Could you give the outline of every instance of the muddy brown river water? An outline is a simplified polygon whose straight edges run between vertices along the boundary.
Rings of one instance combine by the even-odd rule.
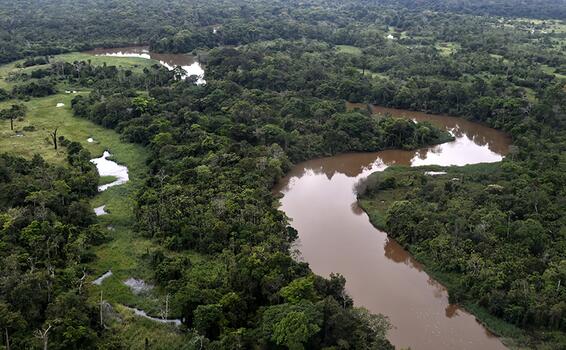
[[[388,316],[394,328],[387,335],[396,348],[409,348],[416,350],[492,350],[505,349],[501,341],[476,321],[475,317],[459,307],[449,303],[446,289],[426,273],[417,261],[385,233],[373,227],[367,215],[358,207],[354,187],[357,182],[376,171],[381,171],[393,164],[412,165],[460,165],[500,161],[509,149],[510,139],[504,134],[488,127],[459,118],[372,106],[372,112],[408,118],[418,121],[429,121],[451,132],[456,137],[454,141],[413,151],[391,150],[373,153],[353,153],[312,160],[298,164],[273,190],[282,192],[281,207],[299,233],[298,247],[304,260],[308,262],[315,273],[326,276],[333,272],[343,274],[347,280],[347,290],[357,305]],[[153,59],[170,69],[180,65],[191,75],[199,76],[198,84],[204,84],[204,70],[193,55],[181,54],[158,54],[150,52],[147,47],[126,47],[111,49],[98,49],[88,52],[97,55]],[[349,104],[349,108],[368,109],[366,105]]]
[[[368,217],[357,205],[354,185],[374,171],[381,171],[393,164],[417,166],[422,165],[459,165],[500,161],[508,151],[510,140],[506,135],[488,127],[459,118],[444,116],[435,116],[422,113],[373,106],[372,111],[422,121],[427,120],[451,132],[456,137],[455,141],[413,151],[391,150],[373,153],[354,153],[312,160],[296,165],[275,189],[283,194],[280,207],[288,216],[299,233],[298,247],[304,260],[309,263],[315,273],[326,276],[333,272],[343,274],[347,280],[346,289],[353,298],[356,305],[365,307],[375,313],[381,313],[388,316],[394,328],[388,334],[390,341],[398,348],[410,347],[414,350],[480,349],[485,350],[505,349],[501,341],[477,322],[474,316],[457,306],[449,303],[446,289],[424,272],[421,265],[406,251],[385,233],[373,227]],[[368,108],[364,105],[350,105],[349,107]]]

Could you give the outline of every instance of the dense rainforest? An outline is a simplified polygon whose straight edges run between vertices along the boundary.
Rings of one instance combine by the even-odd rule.
[[[436,16],[444,17],[448,14],[471,21],[502,21],[497,16],[508,18],[566,19],[566,3],[562,0],[545,1],[497,0],[466,1],[462,0],[422,1],[359,0],[350,2],[313,0],[303,1],[265,1],[241,2],[230,0],[216,0],[204,2],[188,0],[161,1],[143,0],[112,1],[88,0],[78,2],[67,0],[22,0],[0,2],[0,63],[31,56],[40,56],[78,50],[84,50],[98,46],[117,46],[127,44],[145,44],[151,42],[156,50],[186,52],[196,47],[210,47],[221,44],[232,45],[275,38],[290,39],[306,38],[324,40],[337,44],[347,44],[353,40],[364,40],[378,44],[383,38],[375,38],[376,32],[364,25],[369,24],[384,27],[390,26],[405,30],[410,28],[419,34],[422,40],[430,39],[425,27],[431,24],[435,28],[443,27],[443,23],[434,23]],[[464,34],[472,37],[474,32],[486,30],[481,25],[475,28],[454,26],[453,30],[472,29]],[[487,15],[486,17],[462,16],[457,14]],[[219,27],[218,35],[213,35],[212,27]],[[533,23],[538,27],[544,27],[544,23]],[[447,35],[443,30],[434,34]]]
[[[98,177],[95,166],[89,162],[91,155],[76,142],[64,142],[68,148],[68,166],[56,166],[48,164],[39,155],[30,160],[6,154],[0,155],[0,263],[2,267],[0,278],[0,320],[5,348],[34,348],[36,339],[32,334],[32,330],[50,331],[51,343],[63,348],[88,346],[95,342],[97,335],[95,330],[97,310],[86,302],[85,264],[94,259],[91,247],[102,242],[105,238],[99,227],[88,201],[97,191]]]
[[[298,161],[346,152],[417,148],[450,140],[451,136],[430,124],[346,110],[346,101],[457,115],[507,131],[513,138],[513,150],[501,165],[448,171],[451,176],[431,178],[401,169],[373,176],[361,198],[369,203],[380,200],[382,191],[396,192],[388,210],[379,213],[388,232],[436,271],[451,275],[450,296],[456,302],[475,301],[491,314],[528,331],[520,346],[560,349],[564,346],[566,325],[566,251],[564,185],[566,39],[565,2],[496,1],[259,1],[217,0],[204,2],[131,0],[127,1],[0,1],[0,64],[18,60],[18,69],[0,76],[7,82],[0,86],[0,118],[17,125],[28,113],[25,103],[61,93],[69,86],[85,91],[71,98],[73,115],[118,132],[124,142],[140,144],[147,155],[147,171],[134,195],[135,232],[160,247],[146,252],[141,263],[150,271],[151,279],[167,296],[169,312],[182,320],[183,348],[392,349],[385,335],[390,326],[385,318],[354,306],[341,275],[316,276],[293,252],[297,234],[278,207],[270,188]],[[57,144],[68,157],[63,164],[51,164],[37,155],[27,160],[3,148],[0,158],[0,324],[4,349],[26,349],[48,344],[50,349],[128,349],[126,337],[99,320],[102,304],[87,294],[93,287],[85,282],[95,247],[114,238],[97,224],[88,201],[97,193],[98,177],[82,140],[67,139],[55,130],[49,143]],[[160,65],[125,68],[86,60],[60,61],[53,55],[96,47],[147,44],[154,52],[197,54],[206,69],[204,86]]]
[[[431,169],[447,173],[428,177],[423,169],[394,168],[372,175],[360,188],[360,201],[376,225],[383,229],[417,256],[426,261],[433,272],[448,275],[450,295],[454,302],[471,302],[485,308],[491,313],[509,322],[529,330],[546,330],[540,337],[550,339],[556,336],[556,342],[563,343],[566,318],[566,294],[562,285],[565,275],[566,228],[564,213],[566,209],[564,148],[566,113],[566,92],[562,84],[546,89],[542,97],[529,111],[525,111],[520,121],[490,120],[503,126],[514,136],[515,147],[502,164]]]

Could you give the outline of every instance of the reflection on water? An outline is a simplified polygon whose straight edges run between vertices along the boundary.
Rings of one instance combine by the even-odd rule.
[[[129,181],[128,168],[113,161],[109,159],[112,155],[108,151],[104,151],[103,156],[89,160],[97,167],[98,172],[101,177],[107,176],[115,178],[113,182],[106,184],[98,186],[98,191],[101,192],[106,190],[111,187],[121,185]]]
[[[507,136],[495,130],[457,118],[373,107],[373,111],[407,117],[418,121],[429,120],[437,125],[453,132],[456,139],[452,142],[412,151],[390,150],[373,153],[356,153],[312,160],[296,165],[274,190],[282,192],[281,207],[299,233],[299,248],[303,257],[315,272],[322,275],[338,272],[347,278],[347,288],[357,305],[361,305],[376,313],[382,313],[388,316],[395,328],[390,331],[389,338],[396,347],[410,347],[417,350],[460,349],[505,349],[500,341],[481,326],[472,315],[449,303],[446,289],[422,270],[422,266],[395,241],[371,225],[367,215],[357,206],[354,185],[374,171],[381,171],[394,164],[413,165],[460,165],[483,162],[498,162],[507,153],[510,141]]]
[[[172,70],[178,66],[179,66],[187,73],[182,77],[185,78],[192,76],[197,76],[197,80],[196,82],[198,85],[205,84],[204,76],[205,72],[195,56],[187,54],[165,54],[150,52],[148,46],[136,46],[132,47],[112,48],[98,48],[87,52],[87,53],[98,56],[104,56],[127,57],[149,59],[153,59],[170,70]]]

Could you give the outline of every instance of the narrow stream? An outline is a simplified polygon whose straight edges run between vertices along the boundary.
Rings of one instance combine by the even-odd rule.
[[[343,274],[347,280],[346,290],[353,298],[356,305],[367,307],[371,312],[386,314],[394,327],[387,335],[395,347],[417,350],[480,349],[484,350],[505,349],[500,340],[485,329],[473,316],[457,306],[449,303],[446,289],[426,273],[417,261],[385,233],[373,227],[367,215],[358,207],[354,187],[357,182],[375,171],[382,171],[390,165],[399,164],[415,166],[424,165],[460,165],[500,161],[508,151],[510,140],[506,135],[493,129],[455,117],[437,116],[401,110],[373,107],[374,113],[386,113],[419,121],[427,120],[451,132],[456,137],[455,141],[413,151],[391,150],[373,153],[354,153],[312,160],[298,164],[275,188],[282,193],[281,207],[299,233],[299,248],[305,261],[309,263],[315,273],[326,276],[333,272]]]

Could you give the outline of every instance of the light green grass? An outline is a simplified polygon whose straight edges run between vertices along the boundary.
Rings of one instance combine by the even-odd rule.
[[[110,66],[115,66],[123,68],[131,69],[135,71],[140,71],[147,67],[150,67],[158,62],[154,60],[141,58],[120,57],[106,56],[96,56],[86,53],[74,52],[54,56],[50,61],[51,63],[56,62],[60,62],[91,61],[91,64],[96,65],[101,65],[106,64]],[[11,72],[18,73],[29,73],[37,69],[50,67],[47,65],[41,65],[23,68],[17,68],[16,65],[23,63],[24,60],[19,60],[0,66],[0,88],[9,89],[14,85],[11,82],[5,81]]]
[[[117,180],[117,177],[113,176],[100,176],[98,184],[100,185],[104,185],[109,184]]]
[[[400,39],[408,38],[408,34],[407,31],[403,31],[399,32],[395,27],[389,26],[388,29],[387,34],[390,34],[396,37],[398,35]]]
[[[537,98],[536,96],[536,92],[533,89],[529,88],[523,88],[524,91],[527,98],[530,102],[536,102]]]
[[[67,160],[65,150],[62,146],[56,152],[48,136],[58,127],[58,136],[63,136],[69,140],[79,142],[95,156],[100,156],[105,149],[113,153],[118,161],[139,167],[139,163],[143,164],[143,147],[122,142],[115,132],[97,125],[85,119],[74,117],[70,105],[74,94],[59,94],[51,96],[34,99],[22,103],[28,107],[28,112],[22,121],[17,120],[14,124],[15,131],[21,131],[26,126],[35,126],[35,132],[20,132],[24,136],[18,137],[10,128],[9,120],[0,120],[0,150],[20,155],[29,159],[35,154],[39,154],[49,161],[63,163]],[[0,104],[0,108],[6,108],[15,101],[6,101]],[[98,142],[92,143],[86,142],[88,137],[92,137]],[[56,108],[57,103],[65,103],[64,107]]]
[[[361,55],[362,53],[362,49],[359,48],[354,46],[346,45],[337,45],[336,48],[338,52],[343,53],[355,55]]]
[[[440,42],[435,45],[435,47],[440,53],[440,55],[445,56],[449,56],[453,54],[459,50],[461,48],[460,44],[452,42]]]
[[[144,255],[158,249],[158,245],[143,237],[132,229],[135,223],[134,210],[135,203],[133,197],[140,186],[142,181],[142,177],[146,170],[143,162],[135,163],[143,157],[136,160],[131,159],[119,162],[128,165],[130,181],[123,185],[114,186],[99,194],[92,202],[93,207],[105,205],[108,213],[98,218],[101,229],[107,233],[112,240],[95,248],[97,258],[89,267],[92,272],[92,281],[110,269],[114,274],[104,281],[100,287],[93,287],[92,297],[96,298],[101,289],[106,299],[114,303],[118,303],[141,308],[154,315],[160,306],[159,296],[161,291],[157,290],[148,297],[135,295],[122,282],[131,277],[143,279],[150,282],[152,278],[152,273],[149,267],[143,260]],[[120,152],[115,152],[116,160],[119,160]]]
[[[505,63],[510,63],[510,61],[508,59],[501,55],[497,54],[490,54],[490,56],[496,59],[502,59],[502,62]]]
[[[364,74],[367,76],[369,76],[375,79],[379,78],[380,79],[389,79],[389,78],[386,74],[378,72],[373,72],[366,69]],[[364,70],[360,68],[356,68],[361,74],[363,71]]]
[[[51,60],[52,62],[59,61],[69,62],[82,61],[86,61],[90,60],[92,65],[101,65],[106,64],[110,66],[115,66],[123,68],[136,69],[141,70],[146,67],[150,67],[158,62],[154,60],[142,58],[123,57],[107,56],[96,56],[86,53],[73,52],[56,56]]]
[[[132,229],[135,221],[134,211],[134,194],[140,187],[147,172],[146,161],[146,150],[139,145],[123,142],[115,131],[101,127],[85,119],[74,117],[71,107],[71,100],[76,94],[59,93],[55,95],[42,98],[35,98],[28,101],[5,101],[0,103],[0,109],[9,107],[12,103],[21,102],[29,108],[23,120],[15,121],[15,131],[11,131],[9,121],[0,120],[0,151],[22,156],[29,159],[35,154],[40,154],[49,162],[66,165],[66,156],[65,147],[61,147],[56,151],[51,143],[49,134],[58,127],[58,136],[64,136],[71,141],[78,141],[97,158],[107,149],[113,154],[113,160],[128,167],[130,181],[123,185],[112,187],[96,196],[91,202],[92,208],[105,205],[109,214],[98,217],[100,228],[107,233],[109,238],[108,242],[94,248],[96,259],[87,266],[90,274],[89,281],[93,280],[106,271],[113,270],[113,276],[107,279],[100,287],[91,285],[89,289],[91,301],[97,303],[101,290],[104,299],[110,302],[120,311],[120,304],[138,307],[153,315],[157,314],[163,303],[163,291],[158,288],[148,295],[135,295],[122,282],[130,277],[140,278],[151,282],[152,272],[143,259],[144,255],[159,248],[157,244],[141,236]],[[152,348],[159,349],[179,348],[187,338],[172,327],[135,317],[126,311],[120,312],[126,321],[112,325],[125,339],[130,348],[142,348],[146,337],[151,340]],[[93,64],[115,64],[139,68],[156,63],[150,60],[109,57],[95,57],[85,54],[76,53],[57,56],[57,59],[69,61],[91,59]],[[22,70],[11,64],[0,66],[0,86],[11,88],[11,84],[3,79],[12,71]],[[34,126],[36,131],[30,132],[22,131],[25,126]],[[106,183],[115,180],[105,176],[99,182]],[[60,91],[73,90],[69,87],[60,86]],[[91,136],[96,142],[90,143],[86,141]],[[55,107],[59,103],[64,103],[64,107]],[[16,137],[16,130],[22,135]],[[79,94],[89,93],[83,90]]]
[[[542,71],[548,74],[553,75],[557,78],[560,79],[566,79],[566,75],[561,74],[556,72],[556,68],[548,66],[549,65],[541,65],[541,67]]]
[[[173,326],[158,323],[135,316],[133,312],[119,306],[115,309],[122,316],[122,322],[116,322],[111,326],[120,336],[123,344],[128,344],[127,349],[145,349],[145,341],[148,340],[149,349],[161,350],[180,349],[198,349],[200,344],[194,337],[194,333],[188,332],[183,332]]]

